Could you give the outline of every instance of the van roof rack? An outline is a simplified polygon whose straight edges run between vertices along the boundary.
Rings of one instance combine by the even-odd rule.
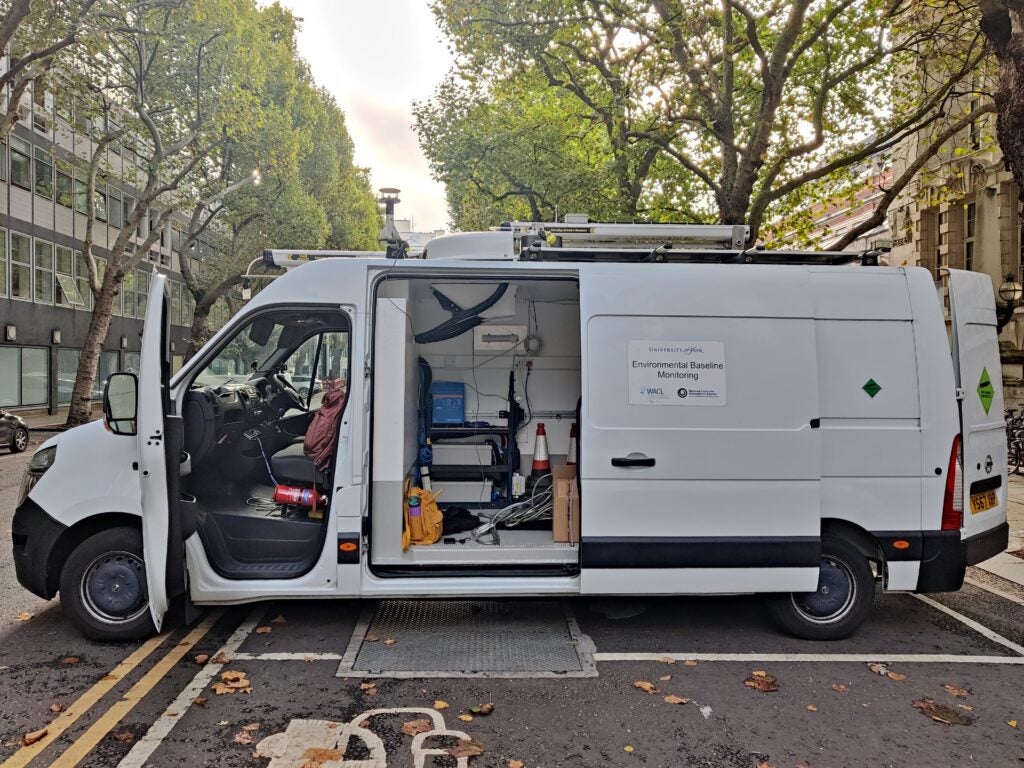
[[[523,261],[664,263],[737,263],[831,265],[859,264],[863,266],[877,266],[881,255],[888,249],[874,249],[862,251],[768,251],[761,247],[745,248],[750,228],[745,225],[619,224],[590,222],[583,216],[575,216],[565,222],[507,222],[498,229],[512,231],[519,259]]]

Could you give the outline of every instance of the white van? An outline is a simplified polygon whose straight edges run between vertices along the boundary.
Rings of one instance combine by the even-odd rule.
[[[932,592],[959,589],[967,566],[1002,551],[1008,542],[1006,444],[993,292],[988,275],[950,270],[939,290],[927,269],[877,267],[877,254],[783,253],[743,250],[744,228],[514,223],[496,231],[442,236],[418,258],[387,258],[384,254],[267,252],[268,263],[294,267],[268,285],[171,379],[165,279],[153,278],[138,376],[117,373],[106,385],[105,418],[48,439],[31,460],[13,524],[14,556],[20,583],[42,598],[60,596],[70,620],[90,638],[135,638],[159,628],[172,601],[214,606],[290,598],[769,593],[783,625],[804,638],[835,639],[853,633],[870,611],[877,582],[887,591]],[[572,492],[580,532],[553,533],[551,478],[529,480],[538,423],[544,423],[553,472],[566,479],[571,425],[578,422],[578,470]],[[308,386],[303,397],[287,376],[296,371],[344,391],[346,401],[326,463],[316,467],[301,443],[326,394]],[[406,545],[409,487],[424,484],[425,467],[449,527],[435,543]],[[278,485],[323,496],[315,506],[273,500]]]

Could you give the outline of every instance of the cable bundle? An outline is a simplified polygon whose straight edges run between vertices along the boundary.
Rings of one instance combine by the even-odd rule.
[[[492,545],[500,545],[498,526],[514,527],[524,523],[553,518],[553,489],[552,476],[548,474],[540,477],[535,485],[530,497],[497,510],[480,511],[479,516],[488,520],[470,532],[472,539],[478,543]]]

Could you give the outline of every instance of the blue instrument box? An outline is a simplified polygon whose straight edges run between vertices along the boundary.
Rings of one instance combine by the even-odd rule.
[[[433,424],[456,424],[460,425],[465,423],[465,384],[461,382],[434,382],[431,386]]]

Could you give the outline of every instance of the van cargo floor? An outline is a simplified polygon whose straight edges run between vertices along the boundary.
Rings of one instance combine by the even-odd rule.
[[[338,677],[390,677],[394,678],[445,677],[535,678],[540,677],[590,677],[598,675],[592,658],[593,646],[589,639],[580,633],[574,617],[564,604],[554,601],[511,600],[506,601],[450,600],[385,600],[375,605],[368,605],[356,627],[337,673]]]

